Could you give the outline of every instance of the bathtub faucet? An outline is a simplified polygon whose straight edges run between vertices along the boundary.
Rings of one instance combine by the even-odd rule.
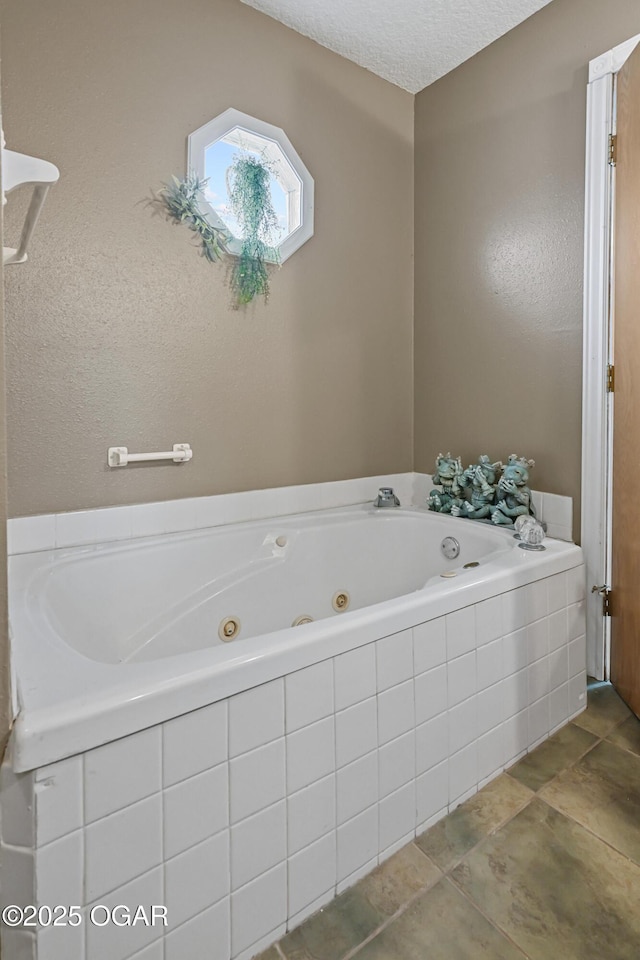
[[[398,507],[400,506],[400,502],[398,498],[395,494],[393,488],[387,487],[383,487],[379,489],[379,493],[377,498],[374,502],[374,507],[381,508]]]

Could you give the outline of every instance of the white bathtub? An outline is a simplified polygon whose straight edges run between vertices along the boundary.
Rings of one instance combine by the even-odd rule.
[[[220,958],[249,958],[447,811],[585,707],[584,568],[579,547],[550,539],[541,553],[523,551],[510,532],[413,508],[382,512],[367,505],[119,543],[14,556],[10,561],[11,631],[19,710],[3,772],[3,844],[33,852],[34,898],[40,850],[77,842],[83,849],[76,878],[83,910],[99,899],[160,896],[174,928],[116,942],[86,924],[73,960],[127,960],[156,936],[182,946],[181,960],[190,960],[196,921],[220,940]],[[39,801],[30,826],[12,825],[11,788]],[[55,959],[53,929],[23,941],[37,960]],[[201,805],[209,776],[208,810],[221,809],[187,838],[179,839]],[[241,625],[236,639],[222,643],[217,630],[227,617]],[[460,557],[446,561],[440,549],[444,537],[457,538]],[[349,596],[348,609],[337,613],[331,601],[340,592]],[[185,887],[192,883],[197,909],[184,908]],[[133,853],[117,839],[143,835]],[[314,622],[291,627],[300,615]]]

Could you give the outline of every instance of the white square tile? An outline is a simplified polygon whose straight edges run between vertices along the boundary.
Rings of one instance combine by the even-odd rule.
[[[574,677],[569,680],[569,715],[573,716],[584,709],[587,705],[586,684],[586,674],[582,673]]]
[[[549,699],[549,723],[550,731],[553,731],[566,722],[569,716],[569,687],[568,681],[550,692]]]
[[[162,807],[160,795],[155,795],[89,825],[85,831],[86,897],[92,900],[126,883],[162,862]]]
[[[290,858],[288,864],[288,907],[289,917],[297,914],[308,905],[335,888],[337,872],[336,834],[332,833],[315,842]]]
[[[528,668],[502,680],[502,689],[504,709],[503,715],[505,720],[516,715],[529,706],[528,679]]]
[[[571,640],[578,638],[586,633],[586,614],[584,602],[573,604],[567,608],[567,619],[568,639]]]
[[[416,789],[415,782],[413,779],[398,790],[382,799],[379,806],[379,848],[382,852],[408,834],[413,834],[416,826]]]
[[[413,681],[408,681],[383,692],[378,695],[378,741],[381,745],[397,737],[415,727],[414,690]]]
[[[257,946],[259,940],[271,933],[287,920],[287,865],[283,863],[234,893],[231,899],[232,956],[235,957],[248,948],[256,944],[256,953],[261,948]]]
[[[7,551],[9,555],[29,553],[38,551],[55,549],[55,518],[53,514],[44,515],[11,519],[7,521]]]
[[[168,859],[201,842],[229,825],[229,802],[228,765],[224,763],[166,789],[163,797],[164,811],[164,858]]]
[[[6,846],[3,844],[0,848],[0,857],[2,864],[3,883],[0,889],[0,906],[15,905],[22,907],[37,903],[36,896],[35,863],[33,851],[23,848]]]
[[[573,506],[571,497],[560,496],[544,492],[544,511],[545,519],[547,523],[561,526],[567,529],[570,535],[572,524],[572,514]]]
[[[397,790],[406,783],[415,779],[416,767],[416,761],[415,730],[411,731],[381,747],[379,751],[379,796],[382,798]]]
[[[548,610],[550,614],[564,609],[567,605],[567,577],[565,572],[546,578],[547,590]]]
[[[333,679],[333,660],[326,660],[289,675],[285,678],[286,701],[286,727],[288,734],[332,714],[334,710]]]
[[[448,707],[454,706],[476,693],[477,685],[476,652],[474,651],[456,659],[448,661],[447,668]]]
[[[584,673],[586,669],[586,646],[585,637],[582,636],[571,641],[568,646],[569,676],[572,677],[579,673]]]
[[[446,615],[446,627],[447,657],[449,661],[476,649],[476,641],[475,610],[473,606],[469,606]]]
[[[529,704],[532,704],[548,693],[549,689],[549,679],[548,658],[544,657],[528,667]]]
[[[334,772],[336,766],[335,757],[335,724],[332,716],[304,728],[286,737],[287,792],[290,794]]]
[[[530,664],[539,659],[546,656],[549,651],[548,624],[546,617],[527,626],[527,642],[528,658]]]
[[[376,644],[377,670],[377,684],[379,692],[412,678],[413,674],[413,639],[412,630],[409,629],[379,640]]]
[[[286,801],[282,801],[233,826],[231,830],[231,890],[237,889],[288,858],[287,856]]]
[[[229,764],[230,792],[230,822],[234,823],[263,809],[275,802],[285,797],[285,746],[284,739],[280,739],[231,760]]]
[[[477,687],[478,691],[485,689],[499,681],[503,675],[503,638],[498,638],[477,649]]]
[[[165,862],[165,892],[168,915],[171,929],[203,911],[229,894],[230,885],[229,864],[229,831],[225,830],[204,842]]]
[[[502,642],[503,646],[502,654],[503,668],[503,676],[507,677],[526,667],[528,663],[528,657],[527,634],[526,627],[509,634],[504,637]]]
[[[288,854],[291,855],[334,829],[336,824],[336,777],[332,774],[289,796],[287,803]]]
[[[490,730],[487,734],[478,738],[477,744],[478,750],[478,776],[480,782],[501,770],[504,764],[504,733],[502,724]]]
[[[230,898],[225,898],[214,906],[199,914],[191,920],[168,933],[164,946],[164,960],[188,960],[188,958],[207,958],[207,960],[227,960],[230,955]]]
[[[568,642],[568,624],[566,607],[560,610],[550,615],[547,619],[549,635],[549,647],[550,651],[558,650]]]
[[[549,732],[549,703],[547,695],[543,697],[529,707],[529,713],[528,718],[529,730],[528,735],[530,744],[536,743],[547,736]]]
[[[248,690],[229,698],[229,756],[234,757],[284,736],[284,680],[280,678]]]
[[[445,760],[448,755],[448,717],[446,712],[416,727],[416,774],[421,774]]]
[[[75,756],[41,768],[35,774],[35,781],[36,832],[38,845],[42,845],[81,827],[83,822],[83,803],[82,756]]]
[[[109,743],[87,752],[84,758],[84,778],[85,822],[89,823],[106,816],[160,790],[162,757],[161,728],[156,726],[132,735]]]
[[[414,644],[414,671],[416,675],[446,663],[447,656],[446,643],[446,627],[445,616],[423,623],[413,628]]]
[[[132,535],[132,507],[126,506],[94,510],[95,519],[94,524],[94,531],[97,542],[130,539]]]
[[[76,926],[57,926],[39,927],[37,933],[37,956],[51,960],[85,960],[85,935],[84,922]],[[138,952],[135,956],[135,960],[146,960],[145,954]],[[157,960],[162,960],[161,955]],[[148,960],[154,960],[150,956]],[[8,954],[13,957],[14,953]]]
[[[414,682],[415,692],[415,705],[416,723],[420,724],[444,712],[447,708],[448,689],[447,684],[447,665],[444,664],[416,677]]]
[[[143,924],[129,927],[119,927],[109,922],[101,927],[85,921],[85,927],[87,939],[87,960],[128,960],[153,941],[162,936],[164,929],[160,924],[148,927]],[[134,911],[138,905],[143,905],[149,912],[152,905],[165,904],[162,874],[162,869],[159,867],[144,875],[100,898],[98,903],[110,909],[122,904]],[[98,915],[102,922],[105,916],[105,911],[100,911]],[[167,916],[171,917],[170,907]]]
[[[163,783],[167,786],[197,774],[227,759],[228,751],[227,716],[227,701],[220,701],[169,721],[163,724]]]
[[[84,851],[82,831],[77,831],[36,850],[36,904],[53,906],[57,904],[82,905],[84,898],[83,882],[84,874]]]
[[[506,706],[504,696],[504,688],[506,681],[501,682],[480,692],[476,697],[477,711],[477,732],[480,737],[501,724],[505,718],[505,712]],[[526,683],[526,671],[523,671],[523,679]]]
[[[416,791],[417,823],[423,824],[441,811],[447,808],[449,792],[448,760],[445,761],[418,777],[416,781]]]
[[[487,599],[475,605],[475,615],[477,642],[478,647],[496,640],[500,638],[503,634],[502,623],[502,595]]]
[[[551,691],[566,683],[569,678],[568,655],[568,649],[566,645],[552,652],[549,656],[549,686]]]
[[[377,698],[373,697],[347,709],[337,714],[335,718],[336,730],[336,763],[339,768],[370,752],[378,746],[378,713]]]
[[[504,733],[505,763],[506,766],[514,762],[527,750],[528,744],[528,708],[505,720],[503,729]]]
[[[448,711],[449,735],[449,754],[456,752],[474,740],[478,736],[477,711],[477,700],[475,695],[452,708]]]
[[[525,586],[525,595],[526,617],[528,624],[547,616],[548,612],[548,600],[546,579],[531,582]]]
[[[567,599],[568,605],[584,601],[586,596],[586,569],[584,565],[580,565],[567,571]]]
[[[458,752],[451,755],[449,759],[449,796],[450,804],[477,785],[478,778],[477,743],[473,742]]]
[[[339,711],[375,695],[376,691],[376,662],[375,643],[369,643],[339,656],[334,659],[335,701],[335,710]]]
[[[287,921],[287,929],[290,931],[295,930],[304,920],[320,911],[325,905],[333,899],[337,892],[335,886],[322,896],[315,900],[293,915],[290,915]]]
[[[341,768],[337,774],[337,823],[342,824],[378,801],[378,751],[374,750],[367,755]]]
[[[378,806],[374,805],[337,828],[338,881],[345,879],[373,859],[377,859],[378,849]]]
[[[513,633],[523,628],[526,624],[526,602],[525,587],[520,587],[502,595],[502,607],[503,627],[505,635]]]
[[[34,846],[35,834],[35,812],[34,777],[32,772],[24,773],[15,773],[12,769],[9,760],[5,760],[0,767],[0,800],[1,808],[0,833],[3,843],[11,845],[29,847]]]
[[[166,531],[167,504],[164,502],[156,502],[152,503],[137,504],[133,507],[131,512],[132,534],[133,538],[139,538],[151,536],[158,536]]]
[[[96,543],[95,510],[84,510],[55,515],[55,539],[57,548],[94,543]]]
[[[164,511],[163,516],[163,532],[169,533],[193,530],[196,528],[196,498],[182,498],[174,500],[163,502]]]
[[[3,956],[12,958],[10,960],[37,960],[36,945],[36,938],[33,933],[20,929],[14,929],[3,926],[2,933],[2,946]]]

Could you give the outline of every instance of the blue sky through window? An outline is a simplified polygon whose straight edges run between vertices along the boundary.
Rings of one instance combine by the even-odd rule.
[[[239,147],[220,140],[207,148],[205,152],[205,177],[209,180],[205,189],[205,197],[213,208],[236,238],[242,240],[242,234],[238,223],[229,205],[226,178],[226,172],[232,164],[233,157],[240,152],[260,157],[258,151],[240,151]],[[274,239],[278,243],[286,236],[288,226],[286,194],[280,184],[272,174],[270,184],[272,203],[278,219],[279,233]]]

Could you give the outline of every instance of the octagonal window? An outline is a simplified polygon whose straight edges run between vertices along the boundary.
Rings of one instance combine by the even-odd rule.
[[[268,171],[271,200],[277,221],[273,231],[274,251],[268,259],[284,261],[313,235],[313,180],[284,132],[278,128],[230,108],[189,136],[189,170],[206,182],[202,206],[204,215],[218,226],[224,226],[233,238],[229,246],[229,253],[240,253],[243,234],[229,200],[229,173],[236,157],[244,155],[263,161]]]

